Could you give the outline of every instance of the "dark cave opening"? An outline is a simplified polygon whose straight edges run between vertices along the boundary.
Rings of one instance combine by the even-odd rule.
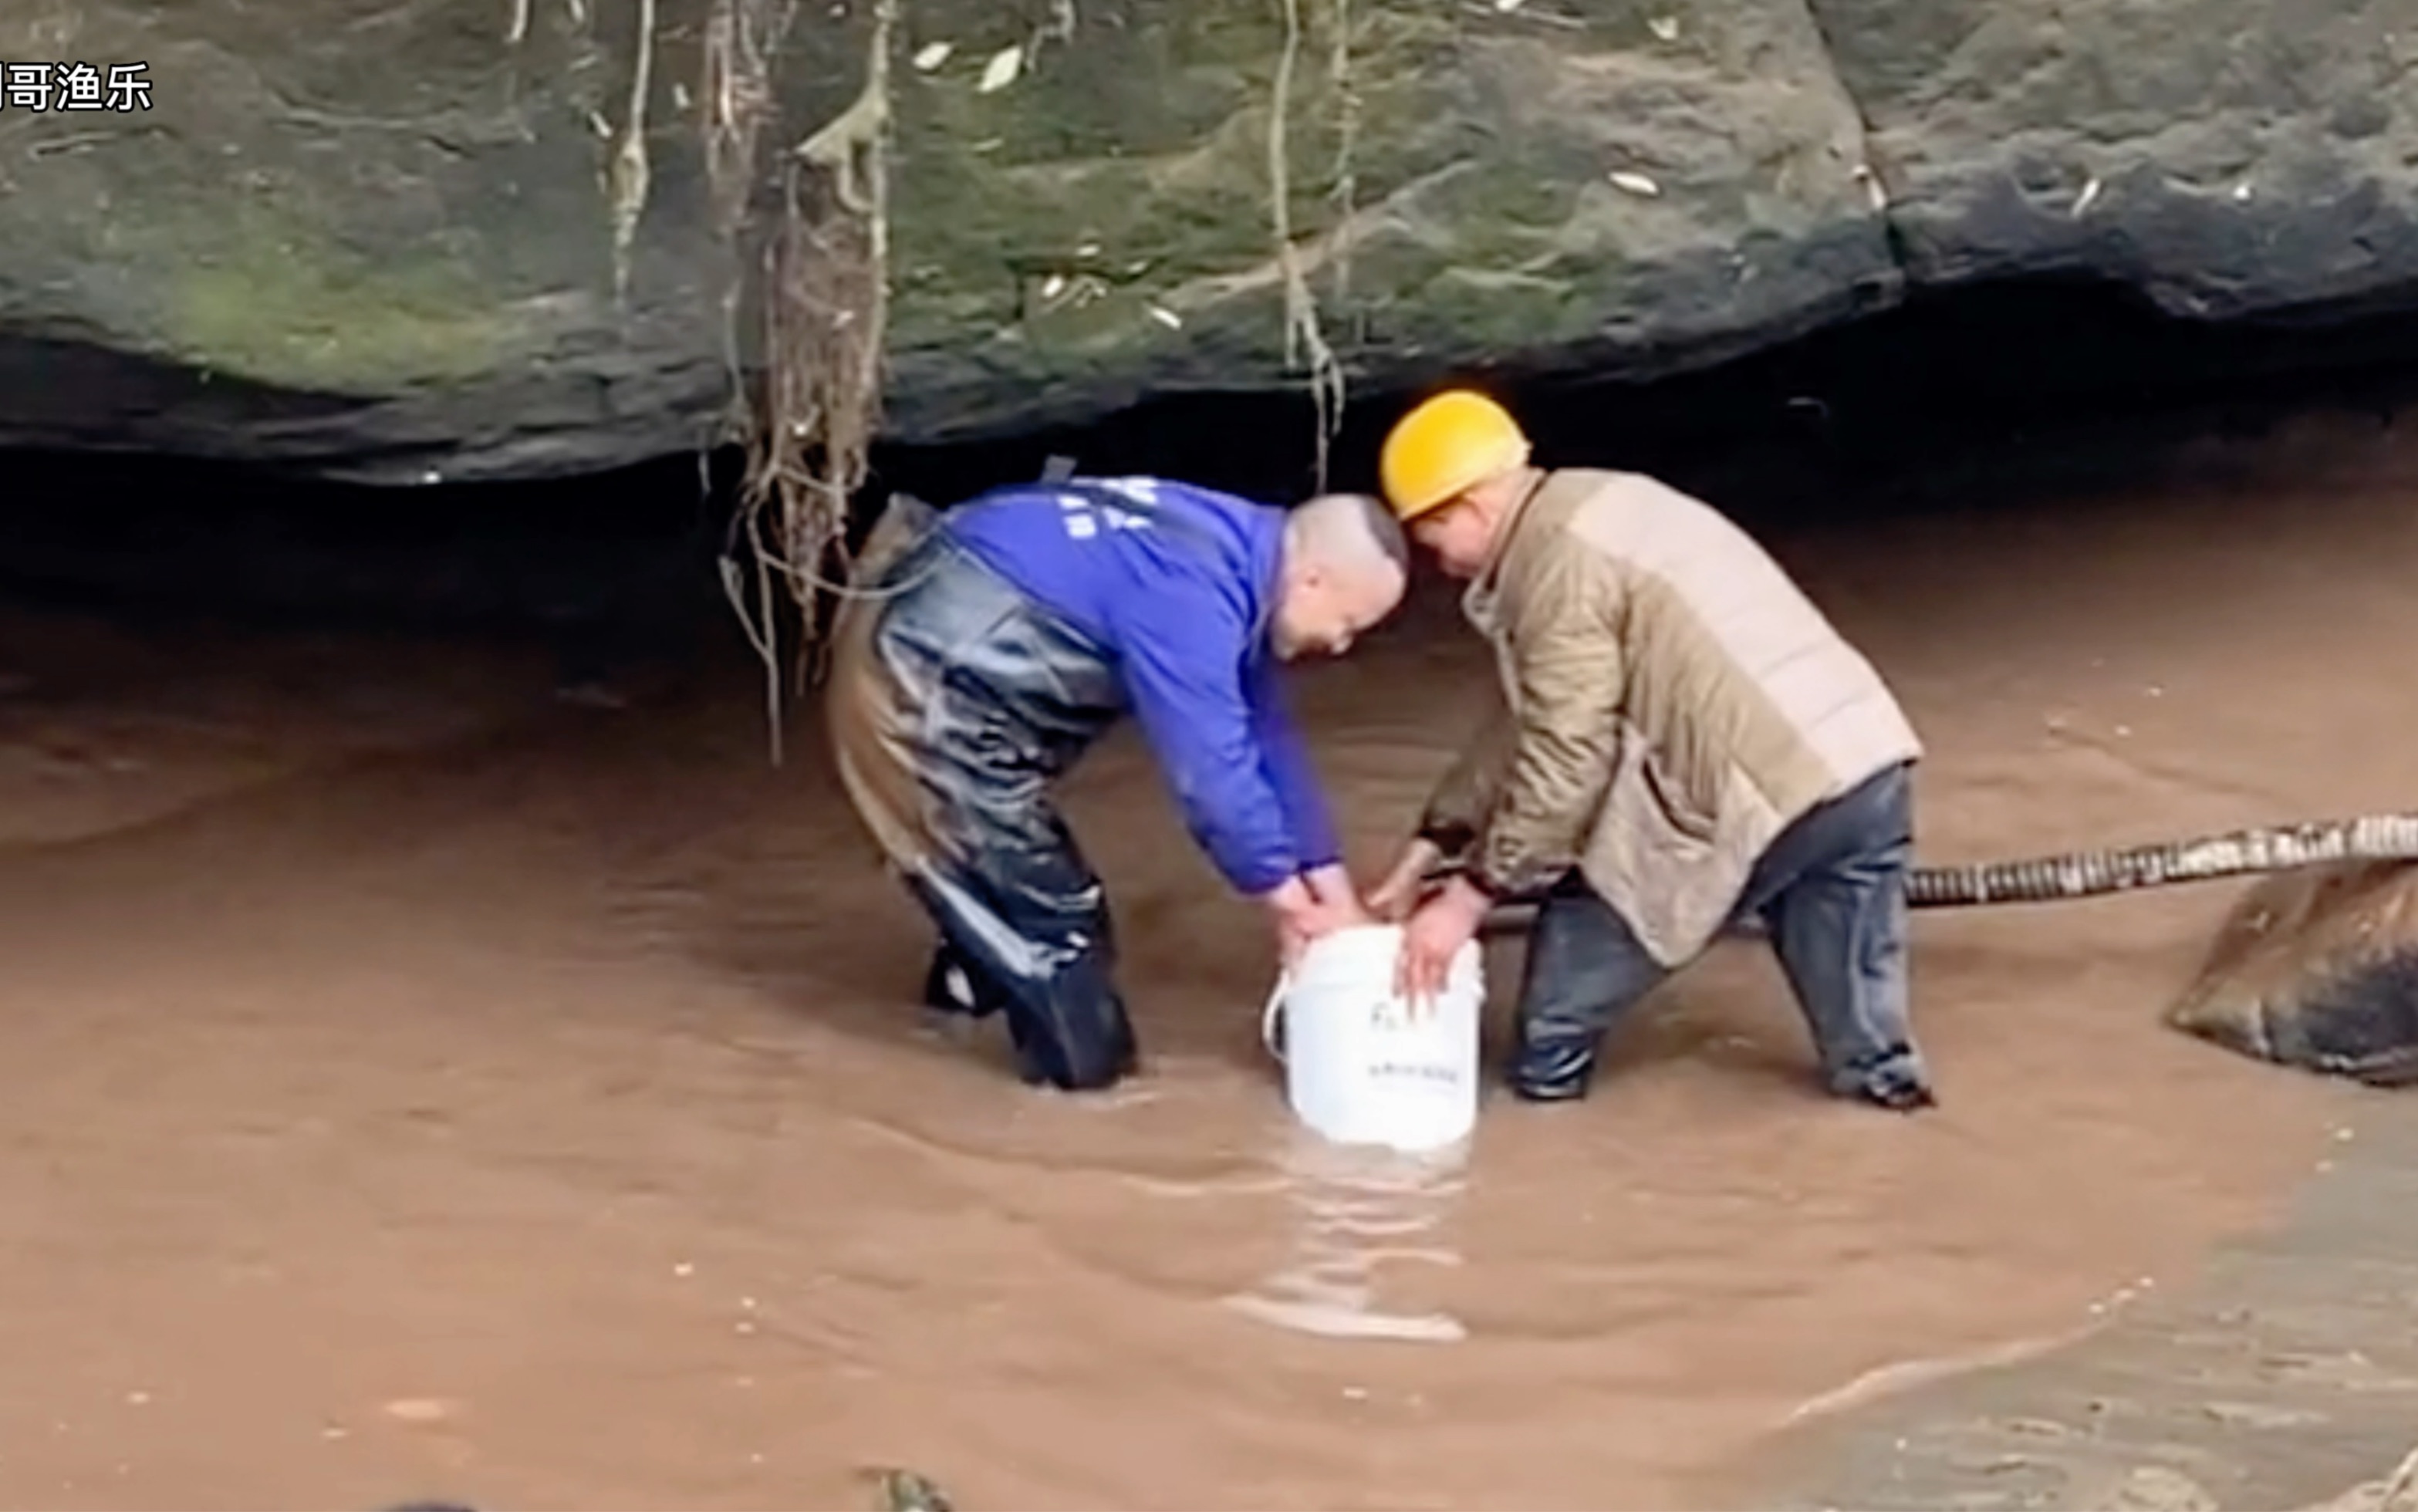
[[[2385,425],[2418,389],[2418,313],[2327,325],[2200,325],[2165,318],[2113,284],[2036,281],[1940,293],[1713,367],[1640,386],[1553,379],[1490,385],[1515,404],[1546,462],[1639,468],[1698,494],[1752,527],[1912,510],[2021,507],[2111,486],[2191,435],[2253,434],[2284,415],[2323,406],[2361,411]],[[748,654],[715,568],[734,497],[737,455],[674,456],[616,473],[525,483],[377,490],[159,455],[0,452],[0,593],[145,619],[194,614],[255,622],[463,634],[535,633],[578,648],[571,662]],[[898,489],[943,505],[998,483],[1035,477],[1054,454],[1094,473],[1155,472],[1285,502],[1313,487],[1316,419],[1305,394],[1163,396],[1084,428],[961,446],[879,449],[866,503]],[[1383,432],[1411,396],[1364,393],[1348,409],[1329,452],[1332,487],[1371,488]]]

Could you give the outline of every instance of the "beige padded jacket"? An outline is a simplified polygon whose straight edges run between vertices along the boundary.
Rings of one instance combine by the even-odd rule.
[[[1674,968],[1699,954],[1725,921],[1761,853],[1791,820],[1892,764],[1921,758],[1921,741],[1882,680],[1753,540],[1710,507],[1650,478],[1623,472],[1569,469],[1548,473],[1507,519],[1489,561],[1464,595],[1464,615],[1494,648],[1505,703],[1436,787],[1420,828],[1436,838],[1465,835],[1471,878],[1496,894],[1535,891],[1576,865],[1660,963]]]

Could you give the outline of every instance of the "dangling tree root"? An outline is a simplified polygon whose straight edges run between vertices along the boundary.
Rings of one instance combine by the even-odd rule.
[[[1327,485],[1330,444],[1339,425],[1346,396],[1342,366],[1327,341],[1293,237],[1291,218],[1290,125],[1293,84],[1303,39],[1301,0],[1279,0],[1284,27],[1273,89],[1266,145],[1271,222],[1282,283],[1285,362],[1288,368],[1305,368],[1316,418],[1316,487],[1323,492]],[[1329,80],[1338,92],[1345,135],[1338,159],[1339,189],[1349,185],[1349,145],[1353,119],[1348,75]],[[1349,69],[1349,0],[1337,0],[1329,69]]]
[[[880,420],[890,261],[891,54],[903,0],[876,0],[863,88],[852,103],[779,159],[772,227],[757,269],[742,252],[761,183],[758,142],[779,127],[775,69],[800,0],[712,0],[703,48],[703,134],[713,219],[731,263],[724,296],[726,358],[733,398],[728,429],[743,441],[748,459],[723,572],[725,588],[764,665],[774,761],[781,759],[782,608],[800,619],[792,681],[803,686],[822,672],[836,601],[848,597],[849,508],[867,477],[868,451]],[[1303,0],[1278,0],[1283,33],[1267,132],[1267,188],[1283,289],[1285,359],[1289,368],[1305,370],[1316,410],[1318,488],[1326,487],[1327,453],[1345,400],[1343,366],[1326,339],[1292,228],[1289,129],[1293,81],[1304,38]],[[1327,0],[1329,84],[1339,112],[1335,192],[1350,222],[1356,114],[1351,77],[1351,0]],[[642,103],[635,105],[612,170],[618,289],[626,283],[627,249],[646,193]],[[751,271],[758,271],[763,381],[752,405],[740,333]],[[1048,16],[1028,48],[1072,41],[1079,21],[1075,0],[1048,0]],[[514,31],[526,28],[526,0],[513,0]],[[1344,293],[1344,251],[1337,249],[1337,295]]]
[[[724,576],[726,589],[765,666],[774,760],[780,760],[783,604],[799,618],[799,648],[791,671],[801,686],[817,676],[833,599],[844,590],[849,506],[867,477],[869,450],[880,420],[890,264],[889,162],[892,130],[890,67],[901,0],[876,0],[863,86],[851,104],[780,157],[772,224],[758,267],[763,375],[757,404],[734,398],[733,424],[748,454]],[[748,261],[739,254],[756,195],[758,143],[779,120],[773,67],[794,19],[794,0],[718,0],[706,35],[707,156],[716,223],[734,260],[725,300],[726,351],[735,397],[747,393],[738,330]]]

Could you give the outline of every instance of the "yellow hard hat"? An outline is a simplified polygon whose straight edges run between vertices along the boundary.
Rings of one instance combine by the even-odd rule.
[[[1383,492],[1397,516],[1405,521],[1423,515],[1487,479],[1527,462],[1531,443],[1510,415],[1497,403],[1471,389],[1451,389],[1425,400],[1397,421],[1382,446],[1380,469]]]

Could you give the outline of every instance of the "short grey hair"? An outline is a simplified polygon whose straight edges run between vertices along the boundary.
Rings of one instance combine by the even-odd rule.
[[[1329,493],[1311,497],[1293,510],[1287,523],[1288,545],[1302,558],[1349,577],[1363,579],[1381,575],[1407,580],[1410,569],[1409,546],[1400,522],[1382,499],[1367,494]]]

